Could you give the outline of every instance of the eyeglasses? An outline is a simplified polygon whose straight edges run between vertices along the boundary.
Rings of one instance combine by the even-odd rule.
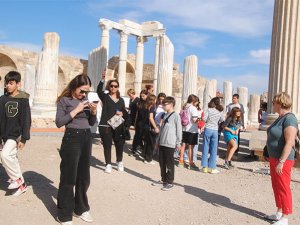
[[[80,89],[80,94],[87,94],[89,91],[84,90]]]
[[[116,85],[110,85],[110,88],[118,88],[120,86]]]

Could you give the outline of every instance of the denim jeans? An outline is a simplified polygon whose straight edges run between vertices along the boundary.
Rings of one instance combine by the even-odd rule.
[[[205,127],[203,138],[203,143],[202,158],[201,163],[202,167],[206,167],[214,169],[216,168],[217,151],[218,143],[218,132],[219,131],[206,128]],[[208,159],[208,154],[210,154],[209,158]]]

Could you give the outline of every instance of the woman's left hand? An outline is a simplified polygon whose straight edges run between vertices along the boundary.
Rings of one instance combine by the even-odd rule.
[[[123,116],[123,112],[121,111],[116,111],[116,115]]]
[[[279,162],[276,167],[276,170],[277,174],[281,175],[283,172],[282,173],[283,167],[283,163],[281,163]]]
[[[89,103],[88,105],[93,115],[96,115],[97,113],[97,104],[95,103]]]

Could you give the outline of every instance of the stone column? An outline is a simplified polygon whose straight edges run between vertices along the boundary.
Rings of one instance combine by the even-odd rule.
[[[200,102],[200,108],[203,109],[204,107],[204,94],[205,86],[200,86],[198,89],[198,94],[197,92]]]
[[[102,72],[102,71],[106,70],[108,61],[109,53],[109,44],[110,36],[109,32],[112,27],[108,24],[100,24],[100,26],[102,30],[101,40],[100,47],[100,59],[99,64],[100,62],[99,69],[101,71],[100,78],[101,80]]]
[[[58,64],[59,42],[59,37],[57,33],[45,33],[44,38],[44,44],[43,49],[39,57],[36,78],[36,82],[35,93],[33,103],[33,109],[39,109],[47,111],[55,109],[56,105],[58,81]]]
[[[226,111],[226,106],[229,105],[232,101],[232,92],[233,94],[232,82],[228,81],[224,81],[223,84],[223,103],[225,113]]]
[[[30,106],[32,106],[34,94],[35,88],[35,77],[36,69],[34,65],[32,65],[26,64],[25,67],[24,85],[24,91],[31,95],[30,96],[29,100]]]
[[[292,111],[300,121],[300,106],[299,102],[300,78],[299,73],[300,75],[300,0],[289,1],[287,0],[275,0],[274,9],[273,23],[272,38],[269,80],[268,97],[268,107],[267,126],[273,122],[278,115],[272,114],[272,100],[275,94],[282,92],[286,92],[292,97]]]
[[[251,94],[253,95],[250,95],[250,100],[249,117],[249,122],[252,124],[257,124],[259,122],[258,119],[258,112],[260,108],[260,96],[255,94]]]
[[[155,51],[154,68],[154,74],[153,83],[154,89],[154,93],[159,94],[157,91],[157,83],[158,75],[159,53],[159,45],[160,41],[159,37],[156,37]]]
[[[215,79],[210,80],[212,81],[212,89],[213,87],[212,94],[214,94],[210,97],[213,97],[211,98],[216,97],[217,89],[217,80]]]
[[[136,55],[136,68],[135,73],[134,88],[135,92],[139,95],[140,92],[142,87],[143,70],[144,52],[144,42],[148,40],[144,37],[137,37]]]
[[[97,85],[99,84],[99,80],[100,82],[102,76],[101,67],[102,54],[101,47],[99,47],[94,49],[89,53],[88,60],[88,64],[87,73],[91,80],[92,86],[92,90],[96,91]]]
[[[118,79],[120,87],[119,88],[119,89],[121,96],[125,96],[126,91],[125,89],[126,79],[126,75],[127,57],[127,51],[128,35],[126,32],[122,31],[120,31],[120,45],[119,62]]]
[[[214,85],[214,81],[210,80],[207,80],[205,86],[203,100],[203,108],[205,111],[208,107],[208,104],[210,101],[214,96],[214,89],[215,91]]]
[[[192,94],[197,95],[197,78],[198,72],[197,74],[198,65],[198,61],[197,56],[193,55],[186,57],[184,62],[183,81],[182,101],[182,102],[186,102],[188,98],[189,95]]]
[[[157,93],[163,92],[168,96],[172,96],[172,90],[173,74],[174,54],[174,47],[172,43],[169,38],[165,35],[160,38],[159,64],[158,73]]]
[[[245,113],[244,111],[244,126],[246,127],[248,123],[248,105],[247,107],[248,103],[248,88],[244,87],[239,87],[238,89],[237,87],[237,92],[239,95],[239,103],[243,105]]]

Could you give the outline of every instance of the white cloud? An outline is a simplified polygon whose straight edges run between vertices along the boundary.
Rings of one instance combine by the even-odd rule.
[[[203,65],[210,66],[229,66],[229,65],[231,62],[230,58],[226,57],[221,57],[219,58],[201,60],[203,61],[201,62]]]
[[[223,75],[213,75],[208,78],[208,77],[205,78],[210,79],[216,79],[218,82],[218,90],[223,91],[223,82],[228,80],[232,82],[234,91],[235,93],[237,89],[239,87],[247,87],[249,95],[252,94],[261,94],[268,89],[268,74],[250,74],[230,75],[225,75],[221,74]]]
[[[41,51],[42,47],[42,46],[30,43],[22,42],[4,42],[0,44],[6,45],[11,47],[24,49],[30,51],[38,52]]]
[[[174,37],[174,42],[175,44],[179,44],[185,46],[193,47],[194,48],[198,48],[203,47],[205,43],[209,38],[209,36],[204,34],[202,34],[195,32],[182,32],[178,35]]]
[[[191,0],[184,2],[181,0],[142,0],[136,1],[132,0],[124,1],[119,0],[112,3],[88,3],[88,9],[96,12],[100,15],[109,12],[120,18],[119,14],[113,11],[126,11],[129,15],[134,14],[134,19],[140,21],[146,18],[156,18],[153,20],[158,20],[162,18],[175,26],[176,25],[181,25],[192,28],[201,29],[206,29],[223,32],[239,36],[258,36],[268,34],[271,30],[274,1],[272,0],[219,0]]]
[[[264,64],[268,65],[270,61],[270,49],[261,49],[257,50],[251,50],[249,53],[253,60],[253,61],[257,63]]]

